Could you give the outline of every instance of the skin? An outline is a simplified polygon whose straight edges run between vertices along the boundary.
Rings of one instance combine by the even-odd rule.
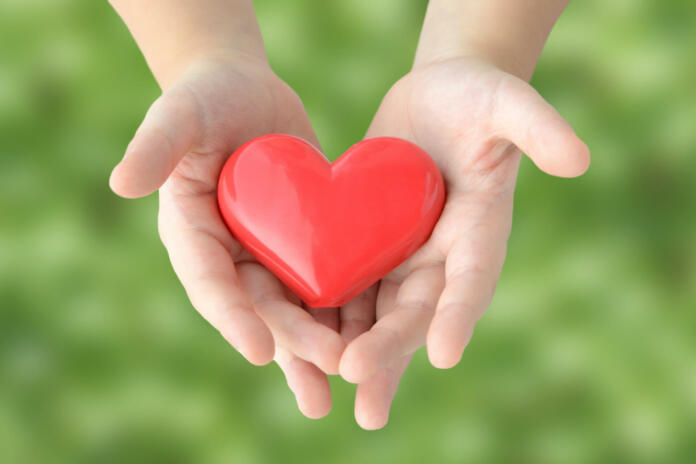
[[[427,342],[429,359],[434,366],[447,369],[456,365],[472,335],[474,326],[490,303],[503,265],[512,219],[513,195],[522,148],[544,171],[561,176],[573,176],[586,171],[589,159],[587,149],[557,112],[523,81],[475,58],[463,57],[433,62],[416,68],[393,87],[385,98],[368,132],[368,136],[395,136],[410,140],[424,148],[436,161],[446,182],[448,194],[444,210],[429,240],[413,256],[384,278],[374,290],[376,323],[348,345],[340,363],[340,373],[346,380],[360,384],[357,395],[371,387],[374,377],[389,388],[374,387],[379,393],[370,392],[372,411],[356,407],[357,420],[367,428],[379,428],[387,422],[389,402],[412,353]],[[351,307],[351,317],[365,319],[372,309],[371,304]]]
[[[287,133],[302,137],[319,146],[302,103],[292,89],[273,73],[268,64],[251,3],[244,0],[201,0],[197,2],[151,0],[146,5],[133,0],[113,0],[112,4],[130,28],[163,92],[150,108],[128,147],[123,159],[112,172],[109,185],[119,195],[130,199],[145,196],[159,189],[159,231],[174,269],[195,308],[233,346],[253,364],[262,365],[274,360],[282,369],[303,413],[316,419],[330,412],[331,401],[326,374],[336,374],[345,343],[338,332],[337,310],[305,309],[299,300],[280,285],[276,278],[243,249],[230,233],[219,215],[216,196],[217,180],[224,161],[240,145],[251,138],[272,132]],[[175,37],[166,32],[173,27],[178,28]]]
[[[270,132],[293,133],[319,146],[299,97],[269,68],[252,8],[249,1],[149,2],[147,15],[136,1],[111,1],[129,26],[164,92],[154,103],[110,179],[112,190],[129,199],[160,190],[159,230],[175,270],[197,310],[254,365],[275,361],[283,371],[300,409],[307,417],[321,418],[332,408],[327,374],[338,374],[357,385],[354,416],[363,429],[383,428],[399,382],[415,350],[427,343],[429,359],[435,367],[450,368],[458,362],[477,322],[490,303],[503,264],[511,223],[514,188],[522,150],[544,171],[562,177],[580,176],[589,166],[589,152],[566,121],[527,83],[550,29],[567,2],[547,0],[493,0],[489,2],[432,0],[428,9],[413,69],[390,89],[377,112],[366,136],[397,136],[424,147],[441,169],[449,191],[444,211],[428,242],[403,264],[343,308],[308,309],[243,249],[226,228],[217,210],[215,193],[218,175],[227,156],[248,139]],[[178,44],[168,44],[161,33],[174,23],[183,24]],[[219,24],[238,25],[221,33],[200,36],[197,31],[220,30]]]
[[[365,323],[343,353],[339,369],[344,379],[358,384],[355,408],[356,421],[365,429],[378,429],[387,424],[390,405],[413,352],[425,344],[432,364],[440,369],[456,366],[473,333],[474,326],[490,304],[503,265],[512,219],[513,195],[521,155],[524,151],[541,170],[555,176],[574,177],[586,172],[590,161],[589,151],[570,126],[528,83],[549,32],[568,2],[553,0],[531,0],[527,2],[492,0],[485,2],[453,0],[430,0],[413,68],[388,91],[372,122],[366,137],[395,136],[410,140],[424,148],[438,164],[447,185],[448,194],[443,214],[426,244],[361,298],[363,303],[342,308],[342,318],[368,321],[374,316],[375,323]]]

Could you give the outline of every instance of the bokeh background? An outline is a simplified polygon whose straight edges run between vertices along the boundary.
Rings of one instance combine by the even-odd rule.
[[[174,276],[156,233],[156,197],[126,202],[109,192],[106,179],[158,90],[126,28],[104,0],[3,0],[0,4],[0,463],[121,463],[130,462],[205,463],[354,462],[696,463],[696,19],[696,2],[639,0],[573,2],[554,29],[532,83],[574,126],[593,151],[593,166],[580,180],[557,180],[541,174],[525,159],[521,169],[509,254],[496,297],[460,364],[450,371],[434,370],[421,350],[405,375],[386,430],[362,432],[352,418],[354,387],[334,378],[334,411],[324,420],[312,421],[301,416],[277,366],[252,367],[195,313]],[[361,138],[387,87],[409,69],[426,4],[424,0],[257,1],[257,8],[272,65],[303,97],[327,155],[334,158]]]

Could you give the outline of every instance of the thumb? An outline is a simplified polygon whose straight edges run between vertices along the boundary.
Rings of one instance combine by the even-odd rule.
[[[123,159],[112,171],[109,183],[112,190],[117,194],[126,198],[136,198],[148,195],[155,191],[164,183],[181,159],[191,148],[196,139],[199,129],[199,121],[195,97],[188,88],[174,87],[163,94],[153,103],[128,146]]]
[[[584,173],[589,168],[590,158],[589,149],[575,133],[569,123],[527,83],[513,76],[506,76],[500,85],[493,113],[493,128],[496,133],[513,143],[531,159],[543,172],[560,177],[575,177]]]

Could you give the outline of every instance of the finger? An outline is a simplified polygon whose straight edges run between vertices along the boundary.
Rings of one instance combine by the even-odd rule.
[[[493,130],[516,145],[543,171],[554,176],[573,177],[583,174],[589,166],[590,160],[589,149],[577,136],[568,122],[527,83],[513,76],[505,76],[500,84],[492,117]]]
[[[376,296],[375,313],[376,318],[378,310],[380,316],[388,313],[393,309],[397,294],[399,289],[400,283],[392,279],[382,279],[379,284],[378,292]],[[352,341],[348,342],[348,346],[344,352],[339,365],[339,373],[344,379],[350,381],[346,376],[353,376],[358,377],[354,373],[359,373],[366,369],[362,367],[363,358],[360,353],[350,354],[353,350],[347,350],[357,340],[353,339]]]
[[[255,313],[240,284],[232,257],[226,247],[213,236],[198,230],[185,229],[174,226],[171,222],[164,220],[162,235],[174,269],[182,283],[193,305],[204,318],[222,334],[224,338],[250,362],[259,365],[269,363],[273,358],[275,344],[271,333],[261,318]]]
[[[285,290],[281,283],[267,270],[257,263],[244,263],[237,265],[240,278],[252,301],[257,313],[264,321],[272,332],[277,344],[287,349],[292,353],[306,361],[314,364],[327,374],[338,374],[338,363],[345,346],[344,342],[337,332],[316,321],[312,316],[303,309],[289,302],[285,294]]]
[[[341,360],[340,371],[343,378],[350,382],[363,383],[381,368],[391,365],[404,356],[412,353],[425,343],[427,328],[431,320],[439,297],[444,285],[444,270],[441,264],[414,270],[400,286],[390,312],[379,319],[369,331],[359,336],[349,344]]]
[[[448,254],[446,262],[446,284],[438,302],[435,315],[430,325],[427,336],[427,348],[430,361],[437,368],[450,368],[457,364],[473,332],[474,325],[483,314],[491,302],[504,260],[509,226],[502,217],[492,224],[482,224],[469,230],[465,236],[456,241]]]
[[[299,358],[283,348],[278,348],[275,360],[285,375],[288,386],[295,396],[299,410],[308,418],[317,419],[323,417],[329,413],[332,405],[330,386],[326,376],[317,366]]]
[[[370,430],[380,429],[387,424],[391,405],[398,388],[399,383],[410,361],[412,356],[408,355],[400,359],[393,365],[379,370],[368,380],[358,385],[356,393],[355,410],[355,417],[357,422],[363,429]]]
[[[346,343],[348,344],[359,335],[367,331],[374,324],[376,315],[376,302],[378,289],[380,284],[378,283],[370,287],[355,298],[344,305],[340,310],[340,333]]]
[[[110,186],[115,193],[126,198],[134,198],[147,195],[155,191],[164,183],[181,159],[191,149],[199,130],[199,122],[196,99],[186,87],[180,86],[168,90],[153,103],[129,145],[123,159],[114,169],[110,178]]]

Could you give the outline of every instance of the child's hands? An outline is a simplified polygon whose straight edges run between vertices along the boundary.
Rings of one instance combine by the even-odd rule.
[[[160,189],[160,232],[174,267],[197,310],[255,365],[269,362],[275,355],[304,414],[314,418],[327,414],[331,401],[326,373],[339,372],[348,380],[360,383],[356,399],[356,418],[365,429],[384,426],[396,387],[413,351],[426,341],[426,328],[434,314],[427,337],[430,360],[438,367],[450,367],[458,361],[477,320],[488,305],[502,265],[511,220],[512,196],[520,154],[514,144],[527,153],[541,169],[554,175],[571,176],[582,174],[590,159],[586,148],[560,116],[516,75],[529,78],[548,33],[569,0],[492,1],[430,0],[414,70],[391,89],[376,116],[367,136],[398,136],[418,143],[435,158],[449,187],[445,210],[429,241],[410,260],[340,310],[304,310],[297,299],[235,242],[218,213],[216,198],[217,177],[227,156],[245,140],[270,132],[292,133],[318,145],[300,100],[268,67],[251,0],[203,0],[196,2],[109,0],[131,30],[164,92],[151,108],[111,179],[112,189],[125,197],[139,197]],[[345,342],[352,342],[341,357]],[[456,56],[486,57],[481,60]]]
[[[306,390],[305,385],[313,386],[320,393],[305,401],[298,397],[304,413],[313,417],[324,415],[330,407],[327,378],[322,372],[337,373],[338,362],[345,345],[337,332],[337,313],[331,309],[334,319],[322,316],[322,310],[313,311],[329,328],[315,320],[313,316],[302,308],[298,299],[287,293],[274,277],[248,254],[233,237],[222,220],[218,210],[216,193],[219,173],[228,156],[244,141],[263,134],[277,132],[298,135],[318,145],[301,101],[292,90],[273,73],[264,61],[242,56],[217,57],[195,61],[151,107],[129,146],[123,160],[113,171],[110,183],[116,193],[131,198],[146,195],[160,188],[159,230],[175,270],[196,309],[236,348],[253,364],[266,364],[274,358],[285,372],[291,387],[300,395]]]
[[[386,423],[390,404],[400,379],[414,351],[427,342],[429,358],[435,367],[450,368],[458,362],[477,322],[490,303],[504,260],[511,223],[513,196],[521,149],[546,173],[569,178],[582,174],[589,165],[589,151],[567,122],[526,82],[482,61],[469,58],[453,58],[417,67],[389,90],[366,136],[396,136],[412,141],[426,150],[435,160],[443,173],[448,189],[444,211],[429,241],[410,258],[363,295],[363,303],[348,305],[342,309],[342,319],[369,321],[376,315],[377,323],[349,344],[341,360],[340,372],[345,379],[359,384],[356,401],[356,418],[365,428],[378,428]]]
[[[589,164],[589,152],[570,127],[527,83],[548,35],[569,0],[531,0],[523,2],[512,0],[430,0],[412,71],[391,88],[380,107],[366,136],[395,136],[411,140],[429,152],[439,166],[449,189],[444,211],[428,242],[415,254],[371,289],[342,309],[340,318],[355,321],[352,335],[365,332],[350,342],[341,360],[340,373],[346,379],[359,384],[355,407],[356,419],[365,428],[380,428],[386,423],[397,385],[415,350],[427,342],[430,360],[436,367],[451,367],[458,362],[476,323],[489,304],[503,263],[511,221],[513,193],[520,156],[519,147],[543,170],[551,174],[570,177],[583,173]]]
[[[112,174],[111,185],[116,192],[127,197],[138,197],[153,192],[161,186],[159,228],[174,268],[199,312],[254,364],[264,364],[274,358],[283,370],[303,412],[312,418],[327,414],[331,404],[328,382],[324,373],[337,373],[339,359],[345,345],[338,333],[338,315],[336,310],[304,310],[297,298],[292,295],[264,268],[242,249],[227,229],[218,212],[216,193],[218,176],[225,160],[240,144],[256,136],[274,132],[293,134],[318,144],[301,101],[270,69],[251,0],[199,0],[195,2],[163,0],[109,0],[132,33],[164,93],[153,105],[128,148],[126,156]]]

